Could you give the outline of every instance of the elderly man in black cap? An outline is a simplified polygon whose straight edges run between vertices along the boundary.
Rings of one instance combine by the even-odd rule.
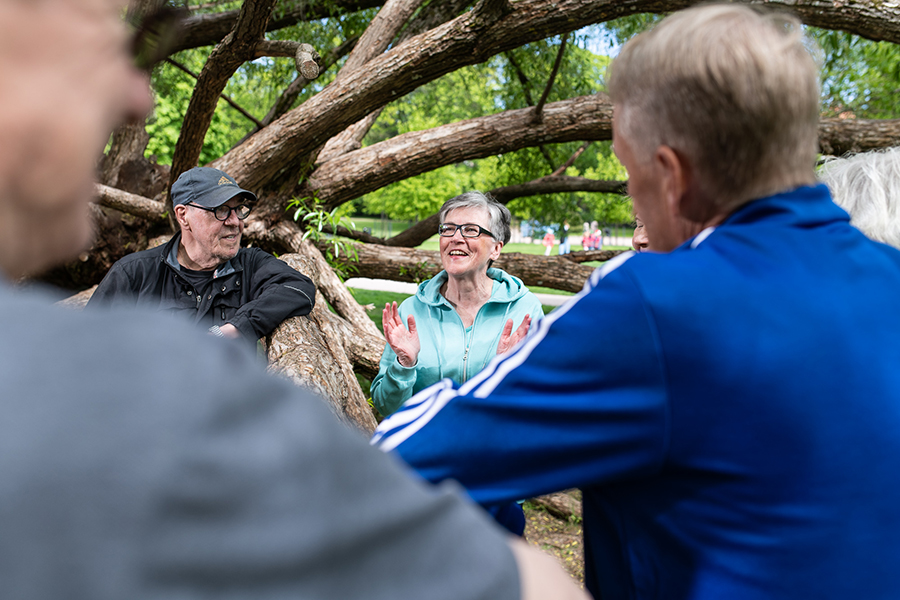
[[[88,305],[151,304],[161,310],[185,315],[208,329],[214,335],[255,341],[271,333],[284,319],[309,313],[315,302],[315,288],[311,280],[268,253],[256,248],[242,248],[240,244],[245,220],[256,201],[255,193],[242,189],[227,173],[212,168],[197,167],[183,173],[172,187],[174,213],[181,230],[165,245],[126,256],[114,264],[95,292]]]

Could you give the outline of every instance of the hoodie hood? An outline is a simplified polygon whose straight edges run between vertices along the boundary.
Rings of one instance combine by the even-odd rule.
[[[523,297],[528,293],[528,289],[520,279],[507,273],[501,269],[489,268],[486,275],[493,280],[492,294],[487,303],[511,303]],[[440,289],[448,280],[448,273],[442,270],[434,277],[421,283],[418,287],[415,295],[418,300],[429,306],[437,306],[448,304],[446,300],[440,293]]]

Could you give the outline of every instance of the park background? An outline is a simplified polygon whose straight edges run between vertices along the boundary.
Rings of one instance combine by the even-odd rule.
[[[324,273],[316,281],[326,301],[351,327],[339,336],[343,345],[376,333],[354,319],[354,309],[328,277],[330,268],[341,278],[370,275],[363,270],[380,263],[377,276],[415,283],[435,269],[434,214],[446,199],[468,190],[490,191],[508,206],[515,218],[555,229],[567,220],[577,254],[583,222],[618,233],[615,248],[625,248],[632,220],[630,200],[624,195],[626,174],[610,149],[610,107],[605,97],[607,68],[622,44],[672,11],[694,3],[686,1],[621,3],[596,0],[390,0],[245,0],[196,3],[169,2],[190,14],[184,38],[150,73],[156,106],[146,122],[116,131],[101,162],[94,246],[71,264],[36,277],[71,291],[89,290],[117,259],[172,234],[167,190],[179,173],[198,164],[220,167],[260,196],[260,205],[248,221],[245,241],[283,256],[296,253],[307,257],[301,268]],[[766,3],[798,14],[817,48],[811,48],[822,67],[820,144],[824,156],[900,144],[900,15],[893,4],[866,0],[847,3],[796,0]],[[529,256],[518,275],[539,292],[577,289],[586,275],[555,255],[544,259],[542,245],[513,242],[504,254]],[[570,565],[578,562],[577,511],[529,507],[531,536],[536,522],[560,514],[567,537],[532,536]],[[356,289],[354,302],[365,306],[365,318],[380,324],[382,302],[406,296]],[[307,43],[318,55],[315,75],[304,73],[299,54]],[[547,273],[561,273],[552,288],[535,284]],[[585,255],[576,257],[588,269],[604,257]],[[159,4],[158,0],[137,0],[136,13]],[[313,330],[335,326],[313,315]],[[328,350],[324,342],[314,351],[300,345],[306,354]],[[361,361],[350,359],[361,381]],[[338,388],[354,383],[338,379]]]

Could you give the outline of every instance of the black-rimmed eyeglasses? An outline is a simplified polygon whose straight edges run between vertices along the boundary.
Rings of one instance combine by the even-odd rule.
[[[245,220],[250,213],[252,209],[250,206],[243,204],[233,207],[224,204],[214,208],[205,207],[192,203],[188,203],[185,205],[201,209],[213,213],[216,219],[220,221],[226,221],[233,210],[239,220]]]
[[[453,237],[458,229],[464,238],[476,238],[483,234],[484,234],[494,237],[490,231],[476,224],[465,224],[459,225],[444,223],[439,226],[438,233],[441,237]]]

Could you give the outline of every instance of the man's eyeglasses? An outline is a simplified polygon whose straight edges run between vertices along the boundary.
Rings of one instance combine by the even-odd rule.
[[[181,41],[185,20],[189,14],[188,10],[182,7],[163,5],[143,15],[133,13],[129,14],[128,20],[134,29],[131,45],[131,51],[135,65],[139,70],[150,71],[156,63],[168,57]]]
[[[475,224],[465,224],[459,225],[444,223],[439,226],[438,233],[441,237],[453,237],[458,229],[461,233],[462,237],[467,238],[476,238],[483,234],[484,234],[494,237],[490,231]]]
[[[208,208],[192,203],[188,203],[187,206],[190,206],[214,213],[215,218],[220,221],[226,221],[233,210],[239,220],[245,220],[250,213],[252,209],[250,206],[243,204],[233,207],[224,204],[214,208]]]

